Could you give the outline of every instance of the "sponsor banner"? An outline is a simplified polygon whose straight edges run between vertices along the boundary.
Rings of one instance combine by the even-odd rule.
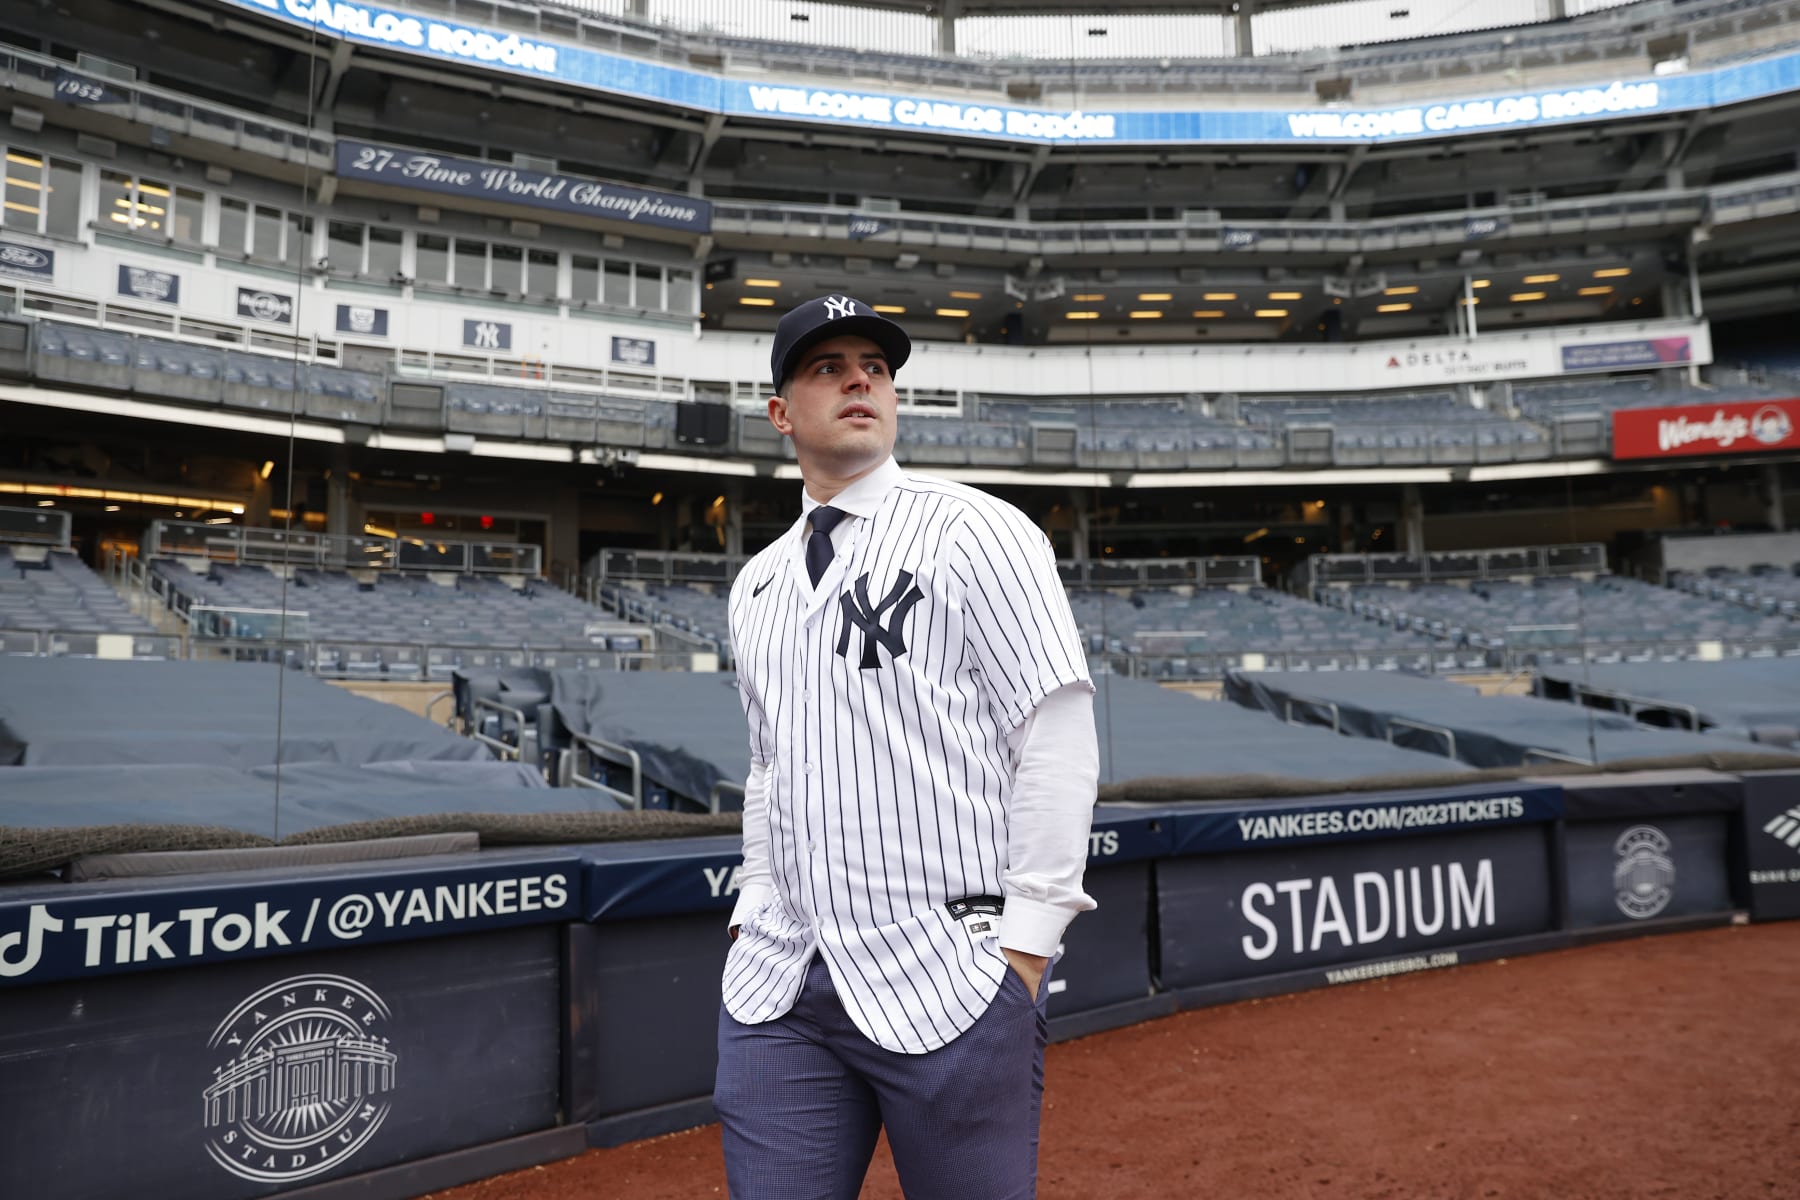
[[[337,304],[336,309],[336,331],[358,335],[384,338],[388,336],[389,313],[386,309],[363,305]]]
[[[1392,387],[1405,383],[1514,378],[1538,373],[1539,359],[1544,370],[1549,370],[1547,345],[1533,345],[1519,341],[1497,345],[1474,341],[1461,343],[1448,342],[1432,348],[1389,351],[1382,353],[1384,377],[1375,386]]]
[[[1509,787],[1478,785],[1449,791],[1397,796],[1374,794],[1330,801],[1309,800],[1260,804],[1252,808],[1174,813],[1172,852],[1179,855],[1223,853],[1267,847],[1305,845],[1555,821],[1563,814],[1561,789],[1551,785],[1529,784]]]
[[[579,859],[556,858],[451,869],[398,870],[381,875],[278,882],[246,882],[155,891],[134,891],[60,899],[50,892],[0,905],[0,987],[344,946],[362,945],[574,918],[580,912]]]
[[[1743,836],[1745,851],[1744,888],[1753,920],[1800,919],[1800,771],[1744,774]]]
[[[238,316],[259,321],[286,324],[293,323],[294,305],[292,296],[261,289],[240,287],[236,294],[236,310]]]
[[[1574,928],[1625,924],[1653,919],[1727,912],[1732,908],[1728,872],[1728,818],[1722,813],[1621,821],[1575,822],[1565,824],[1564,845],[1567,885],[1566,924]]]
[[[462,345],[470,348],[505,351],[512,349],[512,324],[487,320],[464,319]]]
[[[686,838],[677,843],[621,843],[583,847],[585,919],[595,921],[732,909],[741,888],[742,847],[740,838]],[[1170,852],[1174,823],[1169,812],[1101,807],[1096,808],[1089,837],[1089,867],[1096,868],[1162,857]]]
[[[1736,402],[1717,405],[1615,410],[1612,415],[1614,459],[1631,459],[1671,457],[1726,453],[1756,453],[1800,449],[1800,397],[1762,401]]]
[[[0,239],[0,273],[47,281],[53,278],[55,251],[31,246],[8,240]]]
[[[7,1153],[0,1155],[0,1196],[41,1196],[47,1178],[63,1196],[135,1195],[246,1200],[500,1140],[557,1124],[560,1047],[558,930],[546,926],[394,945],[372,953],[344,950],[162,973],[158,978],[67,981],[9,993],[0,1034],[0,1110],[7,1114]],[[102,1146],[107,1152],[71,1152],[71,1146]]]
[[[873,217],[853,216],[849,222],[849,238],[854,241],[861,241],[887,233],[896,227],[892,222]]]
[[[1510,227],[1510,219],[1503,215],[1470,216],[1464,223],[1464,232],[1465,240],[1474,241],[1504,234]]]
[[[1483,832],[1287,848],[1258,852],[1178,858],[1157,864],[1157,899],[1162,983],[1179,988],[1404,956],[1425,956],[1446,947],[1547,931],[1553,922],[1548,826],[1494,828]]]
[[[1221,228],[1220,241],[1221,249],[1237,251],[1253,249],[1261,239],[1261,234],[1257,230],[1238,227],[1225,226]]]
[[[180,300],[180,278],[177,274],[165,271],[120,264],[118,268],[117,289],[120,295],[151,302],[178,304]]]
[[[126,103],[126,97],[103,82],[82,76],[59,67],[56,72],[54,82],[54,96],[62,102],[80,105],[100,105]]]
[[[334,0],[224,0],[233,6],[318,30],[325,36],[471,66],[550,80],[701,112],[934,135],[1049,144],[1372,143],[1434,138],[1717,107],[1796,90],[1800,53],[1776,54],[1753,62],[1659,78],[1609,80],[1582,87],[1489,95],[1433,104],[1371,109],[1189,109],[1048,110],[954,102],[922,95],[757,83],[559,42],[418,15],[380,5]]]
[[[361,179],[466,198],[496,200],[566,213],[699,233],[712,229],[712,203],[704,199],[451,156],[381,146],[339,138],[336,150],[336,172],[340,179]]]
[[[1613,342],[1572,344],[1561,347],[1562,370],[1566,372],[1607,371],[1631,368],[1682,365],[1693,361],[1691,339],[1679,335],[1655,338]]]
[[[637,366],[656,366],[655,341],[648,339],[639,339],[614,336],[611,340],[611,359],[615,363]]]

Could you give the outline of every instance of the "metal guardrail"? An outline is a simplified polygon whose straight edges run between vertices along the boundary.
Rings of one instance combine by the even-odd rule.
[[[1436,244],[1466,246],[1472,223],[1493,222],[1502,236],[1574,235],[1615,230],[1691,226],[1707,215],[1709,194],[1702,188],[1611,197],[1571,199],[1400,217],[1337,221],[1236,220],[1218,216],[1179,220],[1105,222],[1034,222],[902,213],[868,213],[816,206],[715,202],[715,233],[812,241],[821,240],[998,252],[1022,257],[1089,255],[1161,256],[1194,253],[1296,254],[1325,252],[1376,253]],[[878,220],[884,231],[873,238],[851,238],[853,224]]]
[[[623,549],[602,549],[589,560],[587,575],[601,584],[622,580],[656,582],[673,585],[694,583],[729,584],[749,560],[750,556]]]
[[[1452,579],[1496,579],[1519,575],[1560,576],[1607,572],[1605,547],[1597,542],[1577,545],[1510,548],[1479,551],[1454,551],[1411,554],[1316,555],[1306,559],[1296,577],[1301,584],[1316,589],[1323,586],[1359,583],[1422,582]]]
[[[226,562],[274,563],[325,568],[537,576],[541,574],[542,548],[531,544],[318,534],[309,532],[158,519],[152,523],[145,537],[145,556],[199,556]]]
[[[71,546],[72,515],[67,510],[0,506],[0,543],[24,543],[66,550]]]
[[[1129,559],[1108,558],[1058,561],[1057,570],[1065,586],[1163,586],[1188,584],[1213,587],[1258,586],[1262,583],[1260,558],[1253,556],[1234,557]]]
[[[153,660],[177,660],[189,657],[188,640],[181,635],[104,633],[88,631],[0,629],[0,656],[110,658]],[[122,653],[128,643],[129,653]]]
[[[1397,648],[1389,650],[1229,651],[1200,651],[1177,655],[1154,655],[1117,652],[1090,653],[1090,671],[1162,683],[1198,683],[1222,681],[1232,669],[1306,672],[1385,671],[1437,676],[1528,672],[1541,666],[1606,665],[1619,663],[1712,661],[1720,656],[1696,642],[1644,642],[1626,643],[1587,642],[1556,647],[1512,647],[1485,649],[1442,644],[1429,648]],[[1800,638],[1789,639],[1756,639],[1719,648],[1726,659],[1747,659],[1800,657]]]

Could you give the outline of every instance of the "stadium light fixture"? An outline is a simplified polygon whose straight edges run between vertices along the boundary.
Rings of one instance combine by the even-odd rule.
[[[5,209],[29,214],[34,216],[40,213],[40,209],[36,206],[29,205],[16,201],[7,201],[3,204]]]
[[[907,311],[905,306],[891,305],[873,305],[874,311],[878,313],[896,315],[903,314]]]
[[[259,472],[261,479],[266,480],[270,478],[275,466],[274,460],[265,460]]]
[[[1245,536],[1243,540],[1245,544],[1250,544],[1268,535],[1269,531],[1267,527],[1263,527]]]
[[[1400,302],[1396,303],[1378,305],[1378,312],[1383,313],[1393,313],[1410,311],[1413,307],[1411,303],[1407,302]]]
[[[104,512],[117,512],[121,511],[121,506],[116,504],[111,504],[104,506]]]
[[[1388,287],[1384,290],[1384,294],[1391,296],[1406,295],[1412,295],[1420,293],[1420,287],[1416,285],[1401,285]]]
[[[968,310],[955,308],[939,308],[935,310],[937,316],[947,318],[967,318],[970,314]]]
[[[1561,276],[1557,273],[1543,273],[1545,274],[1529,275],[1524,277],[1522,282],[1528,285],[1554,283],[1560,281]]]
[[[772,307],[776,304],[772,298],[760,297],[741,297],[739,301],[740,305],[756,307]]]
[[[1173,297],[1172,293],[1164,292],[1147,292],[1138,294],[1137,299],[1144,302],[1171,301]]]
[[[1131,310],[1128,315],[1130,319],[1160,319],[1163,315],[1163,310]]]
[[[1581,288],[1577,291],[1580,296],[1600,296],[1613,294],[1615,290],[1612,286],[1591,286]]]
[[[754,278],[748,278],[743,281],[745,287],[770,288],[778,288],[782,285],[780,280]]]
[[[1490,287],[1492,282],[1490,279],[1479,279],[1471,281],[1470,287],[1474,289],[1482,289]]]
[[[1222,318],[1227,314],[1222,310],[1195,310],[1192,315],[1195,319],[1218,319]]]
[[[1301,300],[1303,296],[1302,292],[1287,291],[1282,292],[1272,292],[1268,294],[1268,299],[1274,301],[1290,301]]]
[[[1610,268],[1596,269],[1593,273],[1593,278],[1615,278],[1628,276],[1632,273],[1629,267]]]
[[[1074,320],[1097,320],[1101,314],[1097,311],[1087,310],[1078,310],[1065,313],[1065,319]]]
[[[1289,314],[1289,310],[1285,309],[1256,309],[1255,316],[1259,318],[1286,318]]]
[[[1538,292],[1523,292],[1511,294],[1510,300],[1514,302],[1529,302],[1542,300],[1546,298],[1546,292],[1536,291]]]
[[[53,507],[56,501],[47,499],[36,502],[38,507]]]
[[[1480,298],[1474,297],[1466,297],[1459,300],[1459,304],[1466,306],[1478,306],[1481,302]]]
[[[951,291],[949,294],[951,298],[957,299],[976,300],[983,298],[983,293],[972,291]]]
[[[1105,296],[1104,293],[1083,293],[1074,295],[1072,298],[1075,302],[1096,302],[1104,300]]]
[[[1236,292],[1208,292],[1203,294],[1203,299],[1207,301],[1235,301],[1238,297]]]
[[[664,493],[660,491],[656,491],[651,498],[651,504],[655,506],[660,504],[664,498]]]

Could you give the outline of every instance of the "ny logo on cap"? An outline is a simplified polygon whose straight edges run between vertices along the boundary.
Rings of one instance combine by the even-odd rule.
[[[826,297],[824,301],[828,319],[838,319],[855,315],[855,301],[846,296],[840,295]]]

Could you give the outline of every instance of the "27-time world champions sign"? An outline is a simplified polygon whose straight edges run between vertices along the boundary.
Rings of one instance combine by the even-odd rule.
[[[424,190],[466,198],[493,199],[561,212],[698,233],[712,230],[712,206],[706,199],[420,151],[409,150],[341,139],[336,144],[336,174],[343,180],[361,179],[393,186]]]

